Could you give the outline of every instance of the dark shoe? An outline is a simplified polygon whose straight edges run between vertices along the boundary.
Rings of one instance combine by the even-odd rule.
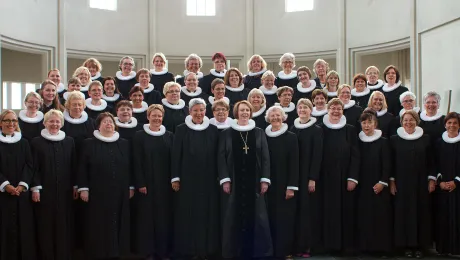
[[[409,250],[406,250],[404,255],[406,256],[404,257],[411,258],[413,257],[413,252]]]
[[[422,259],[424,256],[422,252],[420,251],[416,251],[415,256],[417,259]]]

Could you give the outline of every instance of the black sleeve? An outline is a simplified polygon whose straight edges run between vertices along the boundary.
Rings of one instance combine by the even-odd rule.
[[[309,177],[310,180],[318,181],[319,180],[323,154],[323,133],[322,129],[318,126],[310,126],[315,128],[315,137],[313,138],[312,147],[312,161],[310,162]],[[305,162],[308,161],[304,158],[301,162]]]
[[[299,151],[298,140],[296,135],[290,132],[288,132],[289,140],[288,144],[288,148],[290,153],[289,158],[289,174],[287,186],[291,187],[295,190],[298,190],[299,184]]]

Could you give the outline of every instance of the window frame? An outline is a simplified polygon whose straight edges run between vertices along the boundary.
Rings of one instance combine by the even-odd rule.
[[[288,13],[292,13],[301,12],[310,11],[314,10],[314,4],[315,0],[285,0],[285,12]],[[292,5],[298,6],[301,3],[305,4],[306,8],[304,10],[303,6],[302,8],[298,8],[294,10],[291,6]],[[311,9],[307,8],[311,5]],[[287,8],[290,7],[291,7],[291,9]]]

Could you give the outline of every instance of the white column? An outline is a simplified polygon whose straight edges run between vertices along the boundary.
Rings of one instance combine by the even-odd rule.
[[[2,61],[1,63],[2,57],[2,53],[1,48],[2,46],[1,41],[2,37],[0,33],[0,110],[3,110],[3,97],[2,92],[3,86],[2,75],[1,70],[2,72]]]
[[[153,68],[152,60],[154,54],[157,50],[156,33],[156,11],[157,1],[155,0],[149,0],[148,3],[148,20],[149,26],[148,24],[149,33],[148,31],[149,38],[148,53],[146,56],[148,60],[147,61],[147,68]],[[166,69],[167,67],[167,60],[166,62]]]
[[[346,38],[346,0],[338,1],[338,46],[336,55],[336,59],[337,71],[341,79],[341,82],[345,83],[349,82],[349,75],[347,63],[347,59]]]
[[[249,59],[254,53],[254,15],[255,17],[254,8],[254,0],[246,0],[246,47],[245,54],[243,62],[240,63],[239,68],[240,66],[240,70],[244,75],[247,70],[246,63]]]
[[[227,60],[226,64],[226,68],[229,69],[231,65],[231,61],[229,60]]]
[[[410,15],[410,62],[411,66],[410,67],[410,71],[411,91],[416,95],[417,99],[418,105],[421,105],[421,100],[422,96],[421,89],[419,74],[419,55],[418,40],[417,25],[416,27],[417,21],[417,14],[416,10],[417,6],[416,4],[417,0],[410,0],[411,4],[410,9],[411,10]]]
[[[58,0],[58,14],[57,21],[58,19],[57,27],[58,25],[57,46],[56,56],[54,59],[54,64],[48,64],[48,66],[56,67],[60,70],[61,74],[61,80],[64,85],[67,85],[67,60],[65,32],[66,32],[65,27],[65,0]]]

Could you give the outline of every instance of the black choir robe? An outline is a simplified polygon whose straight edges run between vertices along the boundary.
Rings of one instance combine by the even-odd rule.
[[[326,82],[323,84],[321,84],[321,82],[319,78],[317,77],[313,80],[315,81],[317,86],[321,89],[322,89],[326,86]]]
[[[166,99],[162,99],[162,104],[164,108],[165,112],[164,115],[163,124],[166,128],[169,131],[174,133],[176,129],[177,126],[183,123],[184,123],[186,117],[189,113],[189,110],[185,103],[182,99],[179,100],[179,104],[175,105],[168,103]]]
[[[154,85],[155,89],[160,93],[163,98],[164,96],[163,91],[164,85],[168,82],[174,82],[174,75],[166,70],[168,69],[162,69],[164,70],[160,72],[156,72],[153,68],[150,71],[151,74],[150,83]]]
[[[445,130],[445,125],[444,121],[446,117],[439,112],[434,116],[432,117],[427,116],[425,111],[421,111],[420,114],[420,122],[419,126],[424,130],[424,133],[429,135],[431,140],[432,145],[433,149],[436,145],[436,141],[440,138],[442,134]]]
[[[162,95],[156,90],[153,84],[149,83],[149,87],[145,89],[143,89],[144,93],[143,91],[144,100],[148,105],[149,106],[153,104],[161,104]],[[140,86],[140,83],[137,83],[133,86]]]
[[[321,171],[320,183],[317,189],[321,193],[323,208],[322,216],[323,238],[324,248],[331,250],[351,250],[355,248],[356,225],[356,218],[355,214],[356,206],[356,189],[352,191],[347,191],[347,185],[348,181],[358,182],[359,174],[360,157],[357,138],[357,134],[354,126],[347,124],[344,115],[338,124],[332,125],[329,121],[329,116],[325,114],[321,127],[324,133],[323,146],[323,157]]]
[[[382,87],[382,91],[386,99],[386,100],[388,107],[388,112],[389,112],[394,115],[398,115],[400,111],[403,107],[402,106],[399,98],[401,94],[409,90],[405,87],[401,85],[401,82],[400,82],[396,84],[397,86],[390,89],[388,87],[387,83]]]
[[[115,121],[117,126],[118,126],[118,130],[117,130],[121,138],[126,139],[131,145],[133,140],[135,133],[143,128],[143,127],[136,118],[137,117],[132,117],[130,121],[125,123],[120,122],[118,118],[119,117],[115,117]]]
[[[344,109],[343,113],[347,120],[347,124],[353,125],[357,129],[361,129],[360,121],[360,117],[363,111],[362,107],[356,105],[354,100],[350,100],[348,104],[344,105]]]
[[[185,76],[189,74],[188,70],[185,70],[183,75],[180,76],[182,77],[176,78],[176,83],[180,84],[180,86],[185,86]],[[194,74],[197,74],[198,84],[199,84],[198,87],[200,84],[201,79],[202,81],[203,76],[204,76],[202,72],[198,71],[200,72]]]
[[[85,99],[88,99],[89,97],[89,84],[90,84],[89,82],[87,86],[82,86],[80,89],[80,91],[83,95],[84,93]]]
[[[117,71],[115,79],[116,81],[115,83],[123,98],[128,99],[129,99],[129,93],[131,89],[137,82],[136,77],[136,73],[135,71],[131,71],[130,75],[126,76],[122,75],[121,71]]]
[[[142,126],[147,123],[148,123],[147,114],[148,107],[149,105],[145,102],[143,100],[142,105],[142,107],[140,108],[133,108],[133,112],[132,114],[137,120],[137,124],[141,126]]]
[[[317,120],[315,124],[319,125],[323,123],[323,119],[324,115],[328,114],[327,113],[327,111],[326,106],[324,110],[322,110],[318,111],[315,106],[314,108],[313,106],[313,109],[311,115],[312,116],[316,118]]]
[[[207,101],[206,110],[206,115],[208,118],[212,118],[214,117],[212,109],[212,105],[213,105],[215,99],[213,96],[209,96]],[[223,99],[229,106],[230,107],[228,113],[228,117],[232,118],[233,116],[233,108],[234,106],[230,104],[230,100],[226,97],[224,95]]]
[[[64,84],[63,83],[59,83],[57,87],[57,92],[60,100],[61,99],[62,99],[64,93],[67,92],[67,91]]]
[[[367,82],[367,87],[371,92],[371,93],[375,91],[379,91],[383,93],[382,88],[384,86],[384,82],[381,80],[379,78],[375,84],[369,84],[371,83]]]
[[[437,140],[436,147],[436,170],[438,173],[438,185],[442,182],[454,181],[456,185],[456,189],[451,192],[442,190],[438,187],[436,198],[436,216],[435,235],[436,251],[441,254],[447,254],[460,255],[460,218],[459,220],[460,205],[460,136],[450,139],[445,131],[441,138]]]
[[[321,128],[316,125],[317,119],[313,117],[306,123],[302,125],[297,117],[290,131],[296,134],[298,139],[299,156],[300,160],[299,165],[299,190],[295,196],[298,196],[297,201],[296,235],[295,244],[296,253],[302,253],[311,248],[315,249],[321,246],[321,226],[318,224],[321,223],[320,195],[317,189],[312,193],[309,192],[308,185],[310,180],[314,181],[317,186],[320,176],[320,171],[323,153],[323,133]]]
[[[312,101],[311,95],[312,97],[312,92],[317,89],[321,89],[314,80],[310,80],[310,87],[306,88],[304,88],[302,87],[302,83],[298,82],[297,86],[293,87],[294,90],[293,101],[296,105],[298,101],[298,100],[302,98],[306,98]]]
[[[259,89],[260,90],[262,91],[265,97],[266,102],[265,104],[267,108],[271,107],[272,106],[277,102],[278,102],[278,97],[276,93],[278,88],[277,86],[273,86],[272,89],[269,90],[264,87],[265,86],[260,86]]]
[[[357,106],[364,108],[368,107],[368,104],[371,93],[371,91],[367,88],[362,92],[357,92],[355,88],[351,90],[351,99],[355,101]]]
[[[434,155],[431,151],[430,137],[424,134],[420,127],[416,127],[416,131],[411,135],[407,134],[401,126],[397,131],[397,135],[390,136],[391,145],[394,164],[390,180],[394,178],[397,190],[394,200],[394,243],[396,247],[405,248],[412,247],[422,249],[427,249],[432,245],[431,228],[431,196],[428,190],[428,182],[429,178],[435,180]]]
[[[288,75],[285,74],[284,71],[280,71],[278,74],[278,75],[275,80],[275,85],[280,87],[287,86],[288,86],[294,89],[297,85],[299,82],[297,75],[297,71],[296,70],[292,70],[290,74]]]
[[[102,84],[103,84],[104,78],[103,76],[102,78],[101,72],[97,72],[94,76],[91,76],[91,80],[94,81],[98,81]]]
[[[231,106],[232,105],[233,105],[239,101],[246,100],[247,100],[248,96],[250,90],[245,88],[244,87],[243,85],[237,88],[233,88],[229,86],[226,86],[225,96],[229,98]]]
[[[297,116],[296,105],[292,102],[290,102],[289,106],[285,107],[284,107],[280,105],[282,104],[278,103],[273,104],[276,105],[281,106],[285,113],[287,117],[285,121],[289,128],[294,124],[294,121]]]
[[[357,220],[358,246],[362,252],[374,252],[387,253],[391,251],[392,247],[392,211],[390,197],[389,178],[392,167],[391,152],[388,139],[382,137],[382,131],[376,129],[373,136],[368,136],[360,131],[359,138],[360,161],[358,195]],[[379,194],[375,194],[373,187],[378,183],[384,185],[383,189]]]
[[[126,255],[130,252],[130,216],[129,197],[131,166],[131,149],[128,141],[119,137],[117,132],[110,138],[105,138],[98,131],[94,131],[94,138],[89,138],[84,141],[79,160],[77,180],[79,191],[89,190],[89,199],[87,203],[87,209],[85,213],[85,246],[87,257],[96,259],[101,258],[115,258]]]
[[[392,135],[391,130],[391,125],[394,119],[394,116],[390,113],[387,112],[387,109],[384,109],[380,111],[377,111],[377,117],[378,123],[377,128],[381,130],[382,132],[382,136],[386,138],[388,138]]]
[[[40,109],[40,110],[43,114],[44,115],[49,111],[52,109],[54,109],[61,110],[56,106],[55,106],[53,102],[52,104],[48,106],[44,104],[42,106]]]
[[[112,111],[109,111],[114,115],[116,115],[117,114],[116,107],[119,101],[120,102],[122,99],[121,94],[115,93],[114,96],[110,97],[109,97],[104,94],[103,94],[102,98],[106,101],[107,105],[107,106],[112,108]]]
[[[185,103],[188,107],[190,100],[192,100],[194,98],[202,98],[207,104],[209,101],[209,97],[207,94],[203,92],[201,88],[199,87],[196,88],[195,92],[190,92],[185,88],[187,87],[182,87],[181,90],[181,99],[184,100]]]
[[[176,129],[172,150],[172,159],[171,182],[180,181],[180,190],[174,194],[173,241],[174,255],[180,257],[189,256],[208,257],[219,253],[220,240],[219,221],[219,201],[218,196],[219,192],[218,177],[216,161],[218,134],[217,126],[209,125],[209,119],[205,117],[202,125],[196,125],[192,123],[191,116],[187,116],[186,123],[179,125]]]
[[[221,79],[223,80],[225,76],[226,72],[226,70],[225,70],[221,72],[216,72],[215,69],[211,69],[209,74],[204,76],[199,82],[199,87],[201,87],[202,91],[209,96],[212,95],[211,88],[212,81],[217,78]]]
[[[266,110],[267,108],[265,104],[264,106],[259,109],[259,111],[255,112],[253,112],[252,119],[255,123],[257,127],[261,129],[265,129],[268,125],[268,122],[266,122],[265,117]]]
[[[390,136],[398,134],[397,133],[397,129],[402,126],[400,122],[402,114],[405,112],[405,109],[401,109],[395,116],[390,124],[389,128],[390,130]],[[419,114],[420,117],[420,108],[418,107],[414,107],[413,110]]]
[[[101,99],[101,105],[97,106],[91,104],[91,98],[87,99],[86,98],[85,104],[86,102],[86,106],[85,110],[89,117],[95,120],[96,120],[99,115],[100,114],[106,112],[113,113],[114,111],[114,109],[113,108],[108,106],[107,102],[103,99]]]
[[[26,139],[22,138],[20,132],[16,132],[12,137],[5,136],[0,132],[0,187],[2,192],[0,194],[0,203],[1,207],[0,214],[0,260],[21,259],[37,259],[36,241],[34,220],[31,197],[29,190],[33,175],[33,161],[29,143]],[[25,187],[24,191],[18,196],[11,195],[5,191],[6,184],[10,184],[16,187],[20,185]]]
[[[19,126],[21,130],[22,137],[28,140],[29,142],[34,138],[41,135],[40,134],[41,130],[44,128],[43,121],[44,115],[41,111],[37,111],[37,113],[36,117],[32,118],[27,117],[26,114],[26,110],[21,110],[18,115],[18,120]]]
[[[222,256],[227,258],[239,257],[243,259],[259,258],[272,256],[273,250],[265,194],[260,194],[261,181],[270,182],[270,157],[266,137],[263,130],[255,126],[255,122],[250,120],[248,126],[239,126],[235,123],[229,128],[221,132],[219,137],[218,156],[219,179],[221,185],[228,181],[232,182],[230,195],[221,191],[222,203],[221,207],[222,243]],[[242,148],[246,145],[240,135],[245,135],[246,144],[249,148],[246,154]]]
[[[266,129],[267,140],[270,157],[270,168],[271,184],[268,190],[267,198],[268,202],[268,210],[271,230],[274,247],[274,257],[285,257],[292,254],[294,251],[295,231],[297,202],[297,195],[299,176],[299,157],[298,140],[296,135],[288,130],[288,124],[283,124],[282,128],[274,133],[270,124]],[[286,200],[286,189],[294,191],[294,197],[290,199]]]
[[[74,242],[74,234],[73,187],[76,183],[75,175],[78,162],[73,138],[67,136],[61,130],[57,136],[51,136],[45,128],[40,136],[33,139],[31,143],[31,148],[33,153],[34,165],[34,176],[31,190],[37,189],[40,194],[40,202],[34,203],[39,251],[38,255],[43,259],[71,259]]]
[[[245,89],[248,89],[248,93],[251,89],[258,88],[262,85],[261,78],[266,69],[263,69],[262,71],[254,73],[250,72],[243,78],[243,84]]]
[[[134,252],[143,256],[155,254],[161,258],[169,258],[171,253],[172,233],[172,211],[173,207],[172,202],[173,191],[171,188],[170,176],[171,170],[171,151],[173,143],[173,134],[167,131],[163,125],[158,133],[150,130],[148,125],[144,125],[135,135],[133,140],[134,178],[135,187],[137,191],[132,203],[134,207],[132,218],[132,232],[133,236],[132,243]],[[138,190],[143,187],[147,187],[147,194],[140,193]]]

